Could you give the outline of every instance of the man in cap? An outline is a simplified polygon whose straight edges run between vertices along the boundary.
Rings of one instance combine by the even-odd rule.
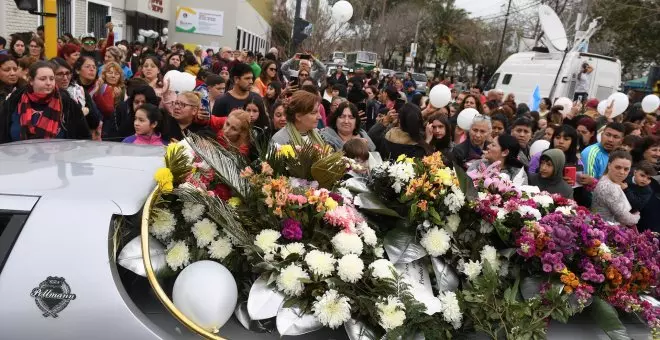
[[[88,56],[94,58],[96,61],[97,65],[103,64],[104,60],[105,54],[107,47],[114,46],[114,42],[113,23],[107,23],[106,27],[108,31],[107,36],[106,47],[101,50],[97,49],[97,40],[93,33],[83,34],[80,39],[82,44],[81,56]]]

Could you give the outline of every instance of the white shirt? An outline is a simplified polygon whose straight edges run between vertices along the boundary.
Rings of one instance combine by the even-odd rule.
[[[585,73],[581,73],[578,77],[575,92],[578,93],[582,93],[589,92],[590,86],[590,82],[591,74]]]

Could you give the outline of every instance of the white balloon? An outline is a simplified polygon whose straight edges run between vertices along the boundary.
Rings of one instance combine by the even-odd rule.
[[[168,33],[168,28],[163,28],[162,30],[162,34],[165,35],[169,34]]]
[[[566,97],[560,97],[555,101],[554,105],[559,105],[564,107],[564,109],[560,112],[565,116],[570,112],[573,106],[573,101]]]
[[[530,155],[535,155],[546,150],[550,148],[550,142],[546,140],[541,139],[536,141],[531,145],[530,150]]]
[[[605,112],[607,108],[609,105],[609,100],[604,100],[600,101],[597,107],[597,111],[602,115],[605,115]]]
[[[152,30],[152,31],[149,32],[151,33],[150,36],[152,38],[158,38],[159,36],[158,32]]]
[[[144,43],[145,41],[145,37],[141,35],[140,34],[137,38],[138,42],[140,43]]]
[[[138,32],[139,36],[146,36],[147,32],[147,31],[143,29],[139,29]]]
[[[450,102],[451,98],[451,91],[447,86],[443,84],[435,85],[431,90],[429,94],[429,99],[434,108],[440,108],[446,106]]]
[[[629,99],[627,95],[623,93],[618,92],[611,95],[608,99],[608,104],[611,104],[612,101],[614,101],[613,111],[611,117],[609,118],[613,118],[617,116],[622,114],[628,107],[629,103]]]
[[[332,15],[335,20],[340,23],[344,23],[349,21],[353,14],[353,7],[348,1],[342,0],[337,2],[336,2],[332,8]]]
[[[187,91],[191,91],[195,88],[196,82],[195,76],[188,73],[183,73],[176,70],[168,71],[163,79],[168,81],[170,85],[170,89],[175,92],[179,93]]]
[[[642,104],[642,108],[645,113],[655,113],[658,109],[660,106],[660,97],[654,94],[650,94],[652,95],[647,95],[642,101],[641,106]]]
[[[477,110],[472,108],[468,108],[460,112],[457,118],[457,125],[462,129],[466,131],[470,130],[473,121],[476,116],[481,116]]]
[[[229,270],[217,262],[205,260],[192,263],[181,271],[174,284],[172,296],[174,305],[187,317],[197,325],[208,330],[215,330],[221,328],[233,314],[237,301],[238,294],[236,282]]]

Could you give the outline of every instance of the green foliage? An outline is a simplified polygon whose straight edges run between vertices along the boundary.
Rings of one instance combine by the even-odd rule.
[[[600,298],[595,297],[589,308],[592,319],[612,340],[629,340],[630,338],[627,333],[626,328],[620,320],[616,309],[608,303]]]
[[[558,287],[551,287],[543,295],[526,300],[522,299],[519,293],[520,277],[512,282],[501,279],[486,260],[483,265],[483,273],[470,284],[466,284],[460,295],[464,304],[465,316],[472,322],[475,329],[485,333],[492,339],[546,339],[547,321],[551,318],[565,322],[572,313],[568,303],[567,296],[561,294]]]

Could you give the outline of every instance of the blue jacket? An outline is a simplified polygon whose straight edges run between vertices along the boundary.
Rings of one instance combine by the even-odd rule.
[[[600,179],[605,172],[608,163],[609,157],[609,153],[604,149],[600,143],[598,143],[589,146],[582,151],[581,156],[582,161],[584,165],[584,173],[597,179]]]

